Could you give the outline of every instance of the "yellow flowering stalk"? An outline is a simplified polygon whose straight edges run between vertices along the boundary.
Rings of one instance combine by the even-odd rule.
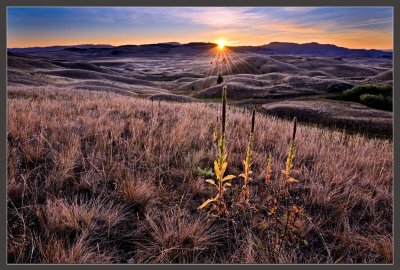
[[[252,150],[253,136],[255,121],[255,109],[253,109],[252,114],[252,118],[251,131],[249,135],[247,148],[246,157],[243,161],[244,168],[244,172],[242,174],[238,175],[244,179],[244,184],[242,188],[242,198],[241,202],[245,204],[248,204],[249,198],[249,188],[248,184],[252,173],[251,168],[251,158]]]
[[[237,176],[231,175],[224,176],[228,165],[227,160],[227,156],[225,142],[226,111],[227,99],[226,95],[227,87],[224,85],[222,95],[222,109],[221,130],[219,135],[218,146],[218,152],[216,156],[216,160],[214,162],[214,171],[216,180],[210,179],[205,180],[217,188],[218,192],[214,198],[206,200],[203,204],[198,207],[198,209],[202,209],[212,202],[218,203],[219,209],[221,213],[225,213],[227,209],[223,198],[223,194],[227,187],[231,186],[230,180],[234,179]]]

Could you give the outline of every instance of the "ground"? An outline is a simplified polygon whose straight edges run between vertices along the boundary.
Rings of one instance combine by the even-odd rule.
[[[274,227],[271,200],[274,185],[279,187],[292,135],[292,122],[260,113],[256,114],[253,151],[253,179],[250,183],[250,206],[238,205],[243,178],[235,178],[225,197],[229,212],[224,216],[217,215],[209,208],[196,210],[205,200],[214,196],[216,192],[197,172],[197,167],[207,170],[212,169],[216,151],[211,137],[220,119],[220,104],[199,102],[179,103],[156,101],[111,92],[97,92],[78,89],[80,84],[87,89],[89,81],[105,84],[128,87],[139,79],[88,71],[77,80],[80,70],[46,67],[39,72],[37,65],[34,72],[9,70],[12,77],[8,89],[8,160],[7,205],[8,263],[102,263],[117,262],[140,263],[387,263],[393,262],[392,199],[393,164],[392,140],[366,137],[359,134],[351,135],[341,130],[325,129],[301,124],[297,126],[294,176],[299,181],[290,185],[290,195],[304,211],[302,221],[293,228],[284,240],[280,241],[281,228]],[[227,147],[228,173],[238,175],[242,172],[251,120],[250,111],[245,108],[228,106],[226,139]],[[268,154],[272,156],[272,175],[270,183],[264,184]],[[151,92],[157,83],[153,82],[148,86]],[[91,73],[94,79],[85,79]]]

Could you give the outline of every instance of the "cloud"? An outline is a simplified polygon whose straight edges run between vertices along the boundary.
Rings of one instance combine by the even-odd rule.
[[[228,28],[242,26],[253,26],[258,23],[265,19],[265,15],[259,14],[255,12],[252,12],[250,8],[231,8],[227,7],[223,8],[194,8],[186,9],[182,12],[177,12],[173,14],[179,18],[183,18],[192,22],[195,23],[217,28],[228,27]]]
[[[343,28],[358,28],[368,26],[376,26],[376,25],[392,23],[392,19],[386,19],[380,20],[374,19],[370,19],[364,23],[356,24],[351,25],[343,26]]]
[[[67,37],[78,36],[93,37],[100,38],[101,33],[107,40],[124,35],[139,43],[147,42],[151,37],[154,41],[168,39],[182,42],[192,40],[212,41],[220,37],[233,41],[233,44],[241,45],[247,43],[252,45],[265,44],[273,38],[277,40],[289,39],[293,41],[298,40],[310,40],[317,41],[336,38],[341,40],[345,38],[364,42],[366,36],[370,37],[374,35],[382,37],[383,34],[391,39],[393,12],[391,8],[357,7],[153,7],[115,7],[91,8],[16,8],[9,12],[8,21],[8,28],[15,41],[27,35],[34,36],[52,36],[54,32]]]

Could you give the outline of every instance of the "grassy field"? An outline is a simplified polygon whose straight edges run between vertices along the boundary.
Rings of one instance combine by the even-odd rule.
[[[298,124],[292,174],[299,182],[290,184],[289,195],[295,202],[302,217],[288,230],[282,227],[272,201],[276,201],[274,190],[281,187],[281,170],[285,170],[285,164],[290,146],[293,126],[292,122],[256,114],[252,150],[252,178],[249,183],[249,205],[240,204],[243,179],[238,177],[231,180],[232,186],[224,192],[228,213],[220,215],[208,207],[196,209],[206,200],[215,196],[215,190],[202,175],[212,170],[216,151],[213,138],[221,108],[221,104],[173,103],[146,100],[106,93],[46,87],[13,86],[8,88],[8,121],[7,242],[9,263],[262,263],[389,263],[393,262],[392,245],[393,238],[392,223],[392,140],[376,139]],[[251,113],[241,108],[228,106],[226,132],[227,174],[240,175],[243,171],[242,161],[246,156],[248,135],[251,128]],[[265,183],[268,155],[271,154],[270,181]]]
[[[365,105],[351,101],[339,100],[338,95],[334,98],[330,97],[328,98],[322,97],[308,98],[293,100],[288,100],[273,102],[261,105],[261,109],[267,114],[278,116],[281,118],[291,118],[295,116],[301,121],[308,124],[331,128],[339,130],[344,130],[348,133],[355,134],[360,134],[374,138],[393,138],[393,112],[370,108]]]

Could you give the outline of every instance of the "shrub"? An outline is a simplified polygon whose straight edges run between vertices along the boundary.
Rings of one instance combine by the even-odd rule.
[[[199,167],[198,166],[195,170],[196,175],[199,176],[207,178],[210,178],[214,176],[214,174],[212,170],[213,169],[203,169]]]
[[[392,96],[392,86],[386,84],[382,85],[372,85],[369,84],[365,85],[360,85],[344,91],[343,96],[345,99],[355,101],[360,101],[360,96],[364,94],[379,95],[388,96]]]
[[[380,109],[392,111],[392,94],[393,90],[391,85],[384,84],[382,85],[373,85],[367,84],[369,85],[363,85],[357,86],[345,91],[339,98],[342,99],[351,101],[360,102],[370,107]]]
[[[360,96],[360,101],[367,106],[379,109],[388,110],[392,110],[392,98],[390,97],[386,97],[381,94],[377,95],[368,94],[364,94]]]
[[[330,93],[338,92],[342,92],[348,89],[350,89],[355,85],[351,84],[342,82],[335,82],[328,85],[327,90]]]

